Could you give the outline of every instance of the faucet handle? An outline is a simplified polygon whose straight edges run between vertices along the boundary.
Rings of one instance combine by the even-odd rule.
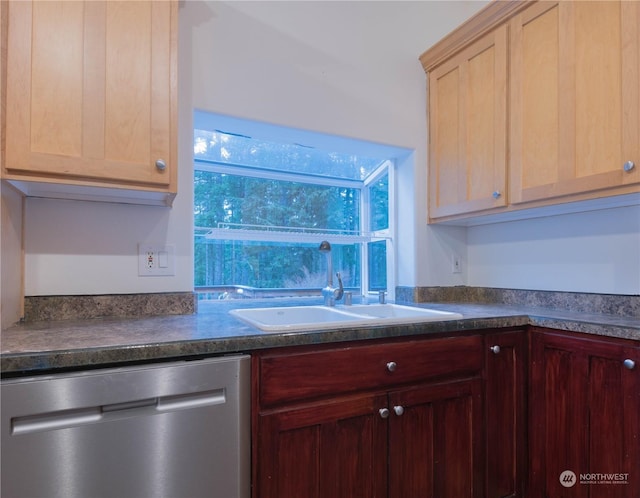
[[[336,300],[340,300],[343,296],[344,294],[344,290],[343,283],[342,281],[340,272],[337,272],[336,275],[338,282],[339,287],[335,292],[335,298]]]
[[[352,292],[348,291],[345,291],[344,294],[344,304],[347,306],[351,306],[353,303],[353,297]]]

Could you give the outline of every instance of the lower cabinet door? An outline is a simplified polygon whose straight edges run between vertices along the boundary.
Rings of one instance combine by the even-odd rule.
[[[609,339],[589,339],[569,334],[535,332],[532,338],[531,394],[530,398],[531,416],[530,447],[532,472],[530,486],[531,496],[576,497],[581,498],[612,497],[624,498],[640,496],[640,393],[640,349],[628,341]]]
[[[477,378],[429,385],[391,392],[389,396],[390,411],[389,436],[389,498],[417,497],[424,498],[459,498],[483,496],[483,482],[482,395],[481,381]]]
[[[292,408],[259,416],[256,460],[257,470],[257,485],[254,491],[254,498],[384,498],[387,493],[387,412],[379,410],[387,409],[387,395],[362,395]]]
[[[486,437],[486,458],[487,470],[486,479],[487,491],[486,498],[513,498],[525,496],[526,474],[527,470],[526,459],[526,375],[527,369],[526,334],[523,330],[486,335],[485,340],[485,415]]]

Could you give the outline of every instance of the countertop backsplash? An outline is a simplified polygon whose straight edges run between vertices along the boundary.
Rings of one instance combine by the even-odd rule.
[[[561,310],[575,312],[592,313],[633,317],[640,317],[640,296],[510,289],[460,286],[453,287],[396,287],[396,303],[454,303],[510,305]],[[47,321],[74,320],[113,317],[117,318],[168,315],[185,315],[197,313],[197,294],[193,292],[176,292],[172,293],[152,293],[101,295],[25,296],[25,323]]]
[[[155,293],[100,295],[32,296],[25,297],[25,310],[24,323],[47,321],[72,320],[113,317],[136,317],[166,315],[181,315],[197,313],[197,295],[193,292],[177,292],[173,293]]]
[[[396,292],[396,302],[415,303],[437,302],[446,303],[469,303],[503,305],[510,305],[561,310],[582,313],[592,313],[614,315],[629,317],[640,317],[640,295],[622,295],[587,293],[490,288],[482,287],[454,286],[456,287],[397,287]]]

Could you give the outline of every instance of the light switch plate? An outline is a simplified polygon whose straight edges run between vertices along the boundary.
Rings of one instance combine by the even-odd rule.
[[[171,244],[156,244],[138,243],[138,276],[171,276],[175,275],[175,246]]]

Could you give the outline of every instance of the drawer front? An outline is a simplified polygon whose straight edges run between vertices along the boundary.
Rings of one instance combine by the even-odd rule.
[[[404,342],[361,346],[356,345],[319,351],[304,351],[297,353],[277,354],[267,353],[259,359],[259,404],[264,407],[301,400],[410,383],[440,377],[458,376],[477,373],[482,367],[482,337],[477,336],[414,340]]]

